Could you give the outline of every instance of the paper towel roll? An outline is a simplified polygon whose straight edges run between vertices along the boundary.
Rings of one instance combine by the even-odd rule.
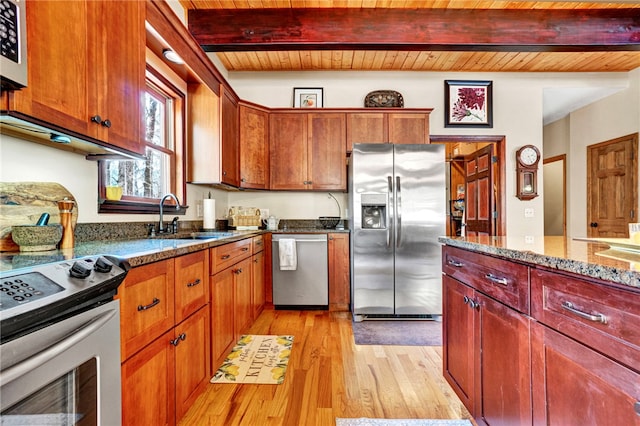
[[[215,199],[203,199],[203,229],[215,229],[216,225],[216,216],[215,203]]]

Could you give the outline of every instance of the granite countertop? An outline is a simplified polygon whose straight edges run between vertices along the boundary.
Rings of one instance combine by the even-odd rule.
[[[523,237],[475,236],[477,237],[440,237],[439,241],[444,244],[482,253],[495,255],[512,260],[578,274],[640,289],[640,253],[636,253],[612,248],[607,244],[597,242],[551,236],[535,237],[532,242],[525,242]]]
[[[41,264],[50,263],[88,256],[103,255],[112,255],[127,260],[132,267],[138,266],[226,244],[249,237],[269,232],[278,233],[310,233],[349,232],[348,230],[325,229],[319,228],[291,228],[274,231],[257,230],[241,231],[220,231],[231,235],[220,238],[202,239],[190,239],[191,232],[182,232],[176,235],[166,235],[154,238],[144,238],[121,240],[101,240],[76,243],[75,247],[71,249],[56,250],[40,252],[14,252],[0,253],[0,273],[5,273]]]

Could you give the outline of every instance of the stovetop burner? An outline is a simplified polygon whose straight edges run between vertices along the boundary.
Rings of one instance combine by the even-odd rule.
[[[116,293],[117,287],[121,284],[130,268],[127,262],[112,256],[89,256],[89,257],[35,266],[0,274],[0,344],[57,321],[112,300]]]

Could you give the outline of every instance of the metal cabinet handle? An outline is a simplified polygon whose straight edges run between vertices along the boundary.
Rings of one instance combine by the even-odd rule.
[[[242,268],[237,268],[239,269],[235,269],[233,272],[236,274],[239,274],[243,272]]]
[[[464,264],[455,260],[451,259],[449,259],[447,263],[452,266],[459,268],[464,266]]]
[[[231,256],[229,254],[221,256],[221,260],[225,260],[230,258]]]
[[[468,306],[472,309],[476,309],[479,308],[480,304],[467,296],[464,296],[463,299],[464,303],[470,305]]]
[[[634,409],[636,414],[640,416],[640,401],[637,401],[634,405]]]
[[[138,311],[142,311],[147,310],[159,304],[160,303],[160,299],[156,298],[154,298],[151,304],[145,305],[139,305],[137,308]]]
[[[195,280],[196,281],[191,282],[186,285],[188,287],[193,287],[201,283],[201,281],[199,278]]]
[[[244,247],[240,250],[244,252],[245,252],[249,250],[249,248],[245,247]]]
[[[169,341],[170,344],[174,346],[178,346],[178,344],[186,339],[186,333],[181,333],[181,334],[176,337],[176,338]]]
[[[499,277],[490,273],[485,275],[485,277],[493,283],[502,285],[507,286],[508,286],[508,281],[507,279],[503,277]]]
[[[605,315],[597,313],[595,314],[591,314],[587,313],[575,308],[575,307],[571,302],[567,301],[563,301],[561,306],[566,310],[584,319],[594,322],[598,322],[603,324],[607,324],[607,319]]]

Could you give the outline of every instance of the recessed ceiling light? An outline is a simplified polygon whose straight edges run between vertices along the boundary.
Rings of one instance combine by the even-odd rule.
[[[172,50],[170,49],[164,49],[163,52],[163,56],[168,60],[174,63],[179,64],[184,64],[184,62],[181,57]]]

